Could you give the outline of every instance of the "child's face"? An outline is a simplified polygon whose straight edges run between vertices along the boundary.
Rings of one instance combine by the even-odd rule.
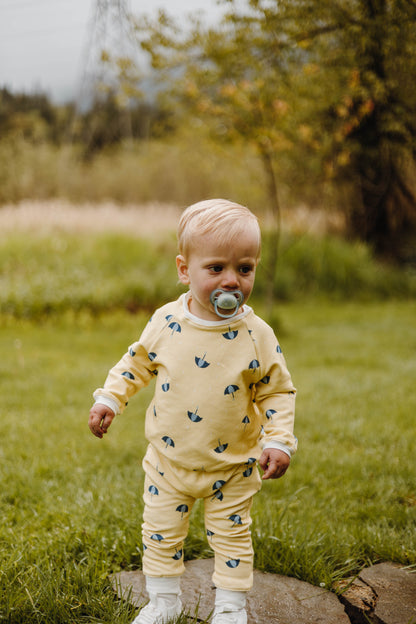
[[[243,294],[246,303],[253,289],[256,268],[258,261],[258,237],[256,232],[248,229],[238,236],[234,242],[218,243],[214,235],[202,235],[196,238],[187,258],[181,255],[176,258],[179,279],[184,284],[189,284],[191,295],[189,305],[191,313],[205,320],[214,321],[220,320],[216,313],[210,299],[212,291],[219,288],[231,291],[239,289]]]

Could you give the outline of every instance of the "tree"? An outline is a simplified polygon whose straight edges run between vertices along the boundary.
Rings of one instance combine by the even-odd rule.
[[[327,142],[322,144],[322,160],[338,183],[347,182],[350,190],[348,202],[345,207],[351,234],[371,244],[378,255],[395,260],[405,259],[406,246],[414,245],[416,230],[416,123],[414,112],[416,105],[416,3],[412,0],[282,0],[276,3],[259,0],[250,2],[268,32],[283,33],[295,48],[299,49],[298,66],[291,65],[295,82],[306,66],[315,65],[318,69],[319,85],[312,85],[305,91],[304,110],[313,119],[316,138],[325,137]]]
[[[416,126],[414,115],[416,100],[416,0],[250,0],[244,3],[238,0],[221,0],[229,10],[222,23],[214,28],[205,28],[196,20],[188,33],[179,27],[164,13],[160,13],[157,25],[145,22],[145,37],[141,44],[151,55],[154,69],[164,70],[164,80],[176,77],[181,100],[186,102],[197,116],[213,121],[218,135],[225,139],[255,143],[263,162],[277,231],[280,211],[279,205],[277,163],[283,153],[290,153],[293,164],[307,156],[310,174],[316,175],[317,166],[338,184],[348,188],[348,200],[344,205],[351,234],[370,243],[379,255],[400,261],[407,242],[416,234],[415,146]]]

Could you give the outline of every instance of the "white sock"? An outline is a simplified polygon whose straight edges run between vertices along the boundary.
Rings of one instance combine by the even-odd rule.
[[[246,604],[246,599],[247,591],[238,591],[228,590],[217,588],[216,591],[215,604],[215,608],[223,612],[224,610],[229,611],[238,611],[245,608]]]
[[[167,607],[173,607],[181,594],[180,583],[180,576],[172,577],[152,577],[146,576],[146,589],[152,602],[157,602],[158,598],[162,599]]]

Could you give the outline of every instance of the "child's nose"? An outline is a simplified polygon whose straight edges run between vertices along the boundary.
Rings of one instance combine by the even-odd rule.
[[[222,287],[231,289],[233,288],[237,288],[239,284],[237,275],[233,270],[229,270],[224,272],[222,282]]]

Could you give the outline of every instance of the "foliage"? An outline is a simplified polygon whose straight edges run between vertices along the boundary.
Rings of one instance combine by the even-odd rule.
[[[173,236],[152,242],[133,236],[118,234],[61,234],[29,236],[23,233],[15,233],[2,240],[0,248],[0,313],[10,317],[39,319],[50,316],[87,312],[94,314],[102,314],[114,309],[151,311],[161,303],[176,297],[179,293],[174,258],[176,254],[176,243]],[[342,300],[364,300],[398,298],[414,298],[416,294],[416,279],[414,274],[378,264],[364,245],[348,244],[340,239],[327,237],[316,238],[303,235],[297,236],[288,234],[283,237],[281,258],[273,287],[273,294],[276,300],[303,300],[309,296]],[[266,230],[263,243],[263,259],[258,270],[253,300],[267,300],[270,285],[268,273],[265,268],[273,238]]]
[[[151,395],[151,387],[134,398],[122,418],[115,420],[111,431],[102,442],[92,437],[86,425],[92,390],[102,383],[108,369],[142,330],[148,316],[114,312],[99,319],[81,315],[75,322],[67,317],[41,323],[9,320],[0,327],[0,380],[2,432],[0,486],[0,620],[17,624],[80,624],[84,622],[132,622],[134,609],[116,600],[109,581],[110,573],[140,568],[143,473],[140,464],[146,444],[143,434],[143,415]],[[353,574],[372,561],[389,560],[406,565],[416,565],[415,518],[416,505],[414,448],[415,414],[414,302],[343,303],[305,302],[278,306],[283,328],[279,338],[298,390],[296,431],[301,443],[285,478],[265,484],[254,500],[252,531],[258,569],[293,576],[330,589],[334,580]],[[204,531],[202,509],[197,507],[191,519],[190,538],[184,547],[187,558],[212,556]]]
[[[234,0],[223,0],[229,11],[220,26],[209,28],[196,21],[189,35],[163,12],[156,23],[147,20],[141,32],[142,46],[150,53],[155,70],[163,70],[162,77],[165,84],[168,70],[180,94],[191,106],[190,110],[201,119],[212,120],[218,135],[228,140],[239,139],[256,145],[262,158],[269,187],[269,202],[275,213],[279,212],[278,189],[282,162],[289,158],[295,170],[301,170],[306,159],[306,172],[319,178],[322,169],[349,188],[349,200],[345,205],[351,232],[358,238],[371,243],[378,254],[398,260],[406,259],[416,231],[416,185],[414,105],[416,100],[415,61],[416,5],[400,0],[356,0],[352,2],[306,0],[271,3],[267,0],[254,0],[244,3]],[[167,83],[166,91],[172,92],[172,83]]]

